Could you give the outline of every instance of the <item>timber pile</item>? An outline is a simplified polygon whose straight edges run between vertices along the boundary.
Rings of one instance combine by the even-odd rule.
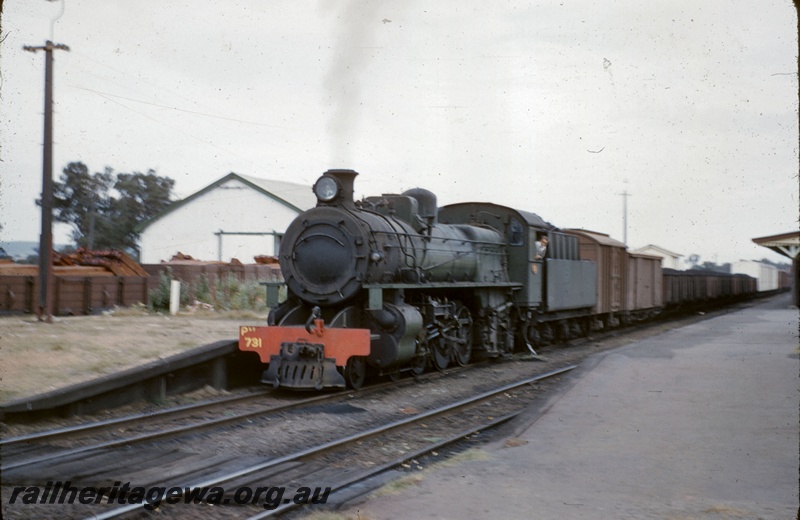
[[[115,250],[95,251],[80,249],[73,253],[67,254],[54,253],[52,271],[54,280],[51,302],[54,316],[90,314],[116,306],[127,306],[148,301],[149,276],[143,268],[126,254]],[[32,313],[38,308],[40,291],[39,266],[13,263],[0,263],[0,312],[17,312]]]
[[[122,251],[114,250],[104,250],[94,251],[83,248],[79,248],[73,253],[62,255],[55,252],[54,259],[54,265],[59,266],[88,266],[104,268],[117,276],[148,276],[147,272],[135,261]]]
[[[200,260],[196,259],[190,255],[177,252],[170,260],[166,261],[162,260],[160,264],[167,265],[203,265],[201,266],[210,265],[228,265],[227,262],[211,260]]]
[[[254,257],[255,263],[262,265],[272,265],[280,263],[278,257],[274,256],[261,255]]]
[[[148,276],[147,272],[129,256],[121,251],[111,250],[92,251],[84,248],[80,248],[74,252],[67,254],[53,253],[53,272],[55,276]],[[38,276],[39,270],[39,265],[8,263],[0,263],[0,275],[17,276]]]
[[[243,266],[246,265],[236,258],[232,258],[229,262],[214,260],[199,260],[189,255],[178,252],[168,261],[162,260],[160,264],[170,266],[176,265],[199,266]],[[259,262],[259,258],[266,258],[264,257],[255,257],[255,264],[262,264],[266,262]]]

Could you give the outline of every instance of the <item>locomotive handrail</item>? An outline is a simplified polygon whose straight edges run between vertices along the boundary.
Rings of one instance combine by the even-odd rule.
[[[497,242],[493,242],[482,240],[477,240],[458,237],[459,238],[440,236],[442,237],[425,237],[438,240],[442,242],[446,242],[450,241],[463,243],[499,246],[504,244]],[[379,230],[373,230],[370,232],[374,235],[384,234],[385,235],[394,235],[405,238],[414,237],[419,236],[403,232],[394,232]],[[486,228],[497,231],[496,229],[489,227]]]
[[[408,244],[403,243],[400,238],[404,238],[408,242],[410,235],[407,233],[403,233],[396,231],[396,227],[398,224],[392,219],[380,213],[376,212],[373,214],[382,219],[388,226],[394,230],[394,234],[398,239],[398,246],[406,260],[406,265],[415,265],[414,264],[414,256],[407,251]],[[362,223],[366,224],[374,240],[377,242],[376,236],[382,233],[386,235],[392,234],[388,232],[380,232],[375,230],[366,222],[356,214],[352,212],[348,212],[354,217],[359,219]],[[407,263],[409,258],[413,261],[411,264]]]
[[[523,287],[523,283],[513,282],[494,282],[490,281],[482,282],[449,282],[443,281],[441,282],[427,282],[423,284],[427,288],[478,288],[482,287],[505,288],[517,289]],[[390,283],[382,284],[363,284],[364,289],[412,289],[419,288],[421,284],[413,283]]]

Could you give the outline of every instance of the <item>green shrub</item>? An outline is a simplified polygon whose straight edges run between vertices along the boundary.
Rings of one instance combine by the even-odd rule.
[[[211,292],[211,285],[207,275],[203,272],[200,276],[196,277],[192,288],[194,293],[194,299],[200,302],[210,304],[214,303]]]
[[[159,272],[159,282],[158,287],[148,292],[148,309],[155,311],[168,311],[170,307],[170,303],[171,283],[173,279],[172,270],[169,266],[166,269]],[[189,301],[189,295],[187,289],[187,284],[181,281],[180,290],[180,305],[186,305]]]
[[[220,278],[213,284],[207,275],[203,273],[195,278],[194,283],[188,284],[181,282],[181,305],[186,306],[197,302],[211,306],[217,310],[243,310],[261,312],[266,310],[266,289],[255,281],[247,282],[242,282],[233,274]],[[171,268],[167,268],[159,273],[159,285],[148,293],[148,309],[152,311],[168,311],[170,303],[170,287],[173,276]]]
[[[229,310],[250,310],[261,311],[266,310],[265,295],[265,289],[256,282],[241,282],[234,274],[230,274],[225,278],[218,280],[216,287],[216,298],[215,305],[218,309]]]

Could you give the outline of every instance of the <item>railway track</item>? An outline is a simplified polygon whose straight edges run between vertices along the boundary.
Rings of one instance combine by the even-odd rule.
[[[290,489],[292,482],[307,482],[312,478],[318,482],[324,480],[332,494],[400,465],[441,449],[467,437],[492,428],[517,416],[529,402],[521,399],[511,411],[503,410],[503,414],[497,417],[498,407],[492,399],[508,397],[508,392],[533,383],[569,372],[576,367],[572,365],[554,371],[527,378],[403,419],[362,431],[261,463],[241,468],[203,480],[188,481],[177,487],[185,490],[225,486],[231,489],[257,489],[262,481],[282,482],[275,489]],[[250,518],[257,519],[273,517],[304,504],[285,497],[279,504],[252,504],[269,510],[253,514]],[[457,432],[439,439],[418,436],[420,430],[430,433],[435,421],[454,422],[444,429]],[[132,504],[95,515],[97,519],[118,518],[143,508],[138,504]],[[400,456],[395,456],[385,447],[399,444],[408,449]],[[363,455],[364,450],[370,452],[369,461],[354,461],[354,453]],[[223,504],[235,504],[237,496],[229,493],[222,498]],[[350,460],[346,468],[335,462]],[[370,443],[373,449],[365,448],[366,441]],[[374,455],[381,451],[386,454],[382,457]],[[375,450],[376,446],[383,446],[384,450]]]
[[[328,482],[337,489],[344,483],[366,479],[377,468],[390,467],[428,451],[513,417],[494,404],[480,412],[455,412],[499,393],[522,392],[511,388],[530,387],[530,382],[554,375],[550,373],[481,392],[476,398],[474,374],[467,375],[460,370],[445,377],[435,377],[402,385],[391,385],[392,391],[388,396],[380,396],[381,386],[353,394],[337,396],[344,402],[337,402],[329,396],[316,396],[304,402],[305,410],[284,411],[271,419],[262,418],[232,426],[213,428],[206,434],[190,433],[175,439],[167,438],[133,445],[122,439],[117,444],[80,452],[58,453],[44,460],[13,461],[3,468],[4,486],[42,485],[46,482],[69,482],[73,485],[97,489],[118,482],[131,482],[149,488],[162,485],[196,488],[219,481],[229,490],[246,488],[249,481],[255,490],[259,484],[279,477],[286,482]],[[274,439],[285,429],[292,442],[269,446],[270,453],[242,446],[240,438]],[[432,410],[396,410],[397,401],[414,400],[418,394],[430,397],[418,407]],[[404,434],[394,440],[388,439],[386,432],[412,426],[418,424],[416,434]],[[76,511],[64,517],[79,518],[96,513],[97,508],[77,507]],[[530,401],[526,399],[514,399],[504,396],[496,399],[512,402],[521,410]],[[312,426],[319,417],[336,418],[329,427]],[[485,377],[494,379],[499,367],[487,366]],[[346,409],[360,407],[371,413],[360,415],[347,413]],[[303,439],[303,431],[316,428],[316,435]],[[454,379],[464,387],[452,396]],[[216,453],[215,445],[225,446],[228,452]],[[351,461],[346,471],[341,472],[342,460]],[[225,500],[234,503],[235,496],[226,496]],[[531,364],[523,366],[530,376]],[[460,416],[465,423],[453,423]],[[366,443],[373,443],[374,448],[366,448]],[[398,397],[405,392],[411,395]]]
[[[0,470],[6,471],[30,465],[51,462],[104,449],[133,445],[163,438],[189,434],[246,420],[253,417],[261,418],[310,406],[346,400],[350,394],[346,392],[332,392],[299,399],[295,395],[269,390],[175,407],[148,413],[137,414],[26,434],[0,440],[4,464],[0,466]],[[472,367],[457,367],[441,372],[432,372],[415,378],[374,384],[357,391],[361,398],[390,389],[411,385],[418,381],[429,381],[437,378],[451,376],[470,369]],[[43,442],[47,442],[43,455],[35,454],[43,449]],[[69,448],[57,449],[69,445]]]

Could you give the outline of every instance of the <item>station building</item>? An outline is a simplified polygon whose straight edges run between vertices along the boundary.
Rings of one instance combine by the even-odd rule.
[[[779,270],[774,265],[758,261],[744,260],[731,263],[731,272],[735,274],[746,274],[756,279],[758,292],[777,290],[779,286]]]
[[[189,196],[168,206],[164,211],[142,225],[140,229],[140,264],[155,264],[170,259],[179,252],[199,260],[230,261],[233,257],[244,263],[252,263],[255,256],[277,256],[283,232],[298,214],[315,206],[316,200],[309,186],[231,173]]]
[[[792,289],[792,300],[795,306],[800,307],[800,287],[797,286],[800,282],[800,231],[792,231],[792,232],[756,238],[752,239],[755,244],[765,247],[792,260],[791,269],[789,274],[790,282]]]

